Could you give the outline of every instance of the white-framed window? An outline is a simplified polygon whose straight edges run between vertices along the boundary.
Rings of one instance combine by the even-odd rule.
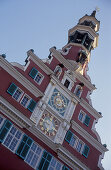
[[[70,90],[71,90],[74,85],[74,80],[73,82],[72,78],[70,78],[67,74],[65,75],[64,76],[61,82],[64,86]]]
[[[52,157],[51,161],[49,165],[48,170],[61,170],[63,166],[63,164],[58,161],[58,160],[53,157]]]
[[[31,146],[25,159],[25,162],[31,166],[31,167],[35,169],[39,162],[43,153],[43,150],[37,143],[33,142],[32,146]]]
[[[26,93],[22,98],[20,102],[22,106],[24,106],[26,109],[29,104],[31,99]]]
[[[84,147],[84,143],[79,139],[76,145],[76,150],[82,154]]]
[[[78,116],[78,120],[87,126],[89,126],[90,121],[90,117],[83,111],[81,109]]]
[[[14,126],[12,126],[8,132],[3,142],[3,145],[13,152],[15,153],[15,151],[20,142],[23,135],[23,134],[19,129]]]
[[[74,133],[72,137],[71,136],[70,145],[74,148],[76,148],[76,145],[78,141],[78,138]]]
[[[84,155],[87,159],[89,151],[89,147],[81,140],[73,133],[69,130],[68,130],[65,137],[65,141],[69,143],[69,145],[77,151],[82,155]]]
[[[38,70],[33,67],[30,72],[29,74],[32,79],[34,79],[35,82],[39,85],[40,85],[44,77]]]
[[[79,121],[84,122],[85,117],[86,113],[81,110],[78,116]]]
[[[40,85],[44,77],[39,71],[34,80],[36,81],[36,83]]]
[[[17,88],[12,96],[15,100],[19,102],[24,92],[19,88],[17,86]]]

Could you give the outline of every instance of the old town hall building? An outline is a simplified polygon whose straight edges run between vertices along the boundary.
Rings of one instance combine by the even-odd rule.
[[[95,17],[96,11],[93,11],[91,15],[86,15],[81,18],[76,26],[70,29],[68,33],[68,42],[60,51],[54,47],[50,48],[50,53],[47,59],[41,59],[35,54],[33,49],[28,51],[24,66],[14,62],[10,63],[6,60],[4,55],[0,55],[0,170],[29,170],[33,169],[42,170],[103,170],[101,161],[104,156],[104,154],[107,150],[106,145],[101,143],[101,139],[96,131],[95,125],[102,116],[100,112],[96,111],[93,107],[90,97],[91,93],[96,89],[95,85],[91,83],[90,77],[87,74],[91,51],[92,50],[97,47],[99,34],[98,34],[100,23]]]

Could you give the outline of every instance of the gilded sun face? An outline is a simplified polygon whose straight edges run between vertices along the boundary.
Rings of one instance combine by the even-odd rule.
[[[43,114],[39,122],[39,123],[40,128],[42,131],[43,132],[48,136],[55,136],[57,132],[59,126],[59,122],[55,117],[48,113],[44,114]]]

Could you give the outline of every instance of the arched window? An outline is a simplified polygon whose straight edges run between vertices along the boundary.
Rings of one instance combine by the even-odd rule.
[[[80,98],[80,97],[82,93],[84,84],[82,83],[80,83],[76,86],[75,91],[76,92],[74,92],[76,96]]]
[[[59,78],[62,72],[62,68],[64,67],[63,64],[58,64],[60,65],[57,65],[54,71],[55,76]]]

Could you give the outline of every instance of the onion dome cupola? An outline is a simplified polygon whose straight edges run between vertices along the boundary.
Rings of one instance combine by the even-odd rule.
[[[70,43],[74,43],[79,45],[80,43],[83,47],[85,51],[86,49],[87,53],[90,53],[91,49],[93,49],[97,47],[98,43],[98,38],[99,34],[97,32],[99,31],[100,21],[99,21],[95,18],[96,12],[96,10],[94,10],[91,15],[86,15],[81,18],[76,26],[69,30],[68,35],[68,44]]]

